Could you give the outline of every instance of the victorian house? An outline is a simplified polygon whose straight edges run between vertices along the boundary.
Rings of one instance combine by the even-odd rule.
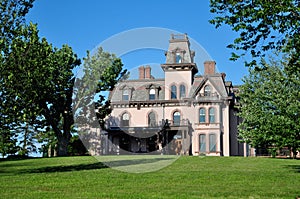
[[[143,66],[139,67],[139,78],[126,80],[118,83],[115,88],[110,94],[112,112],[110,116],[107,120],[107,140],[102,153],[107,154],[145,153],[166,154],[183,154],[198,155],[221,156],[243,155],[247,154],[246,145],[238,142],[237,137],[237,127],[239,119],[236,115],[235,103],[236,101],[234,93],[235,89],[231,82],[225,79],[225,73],[216,73],[216,61],[207,61],[200,67],[204,67],[204,74],[198,75],[198,67],[194,60],[195,52],[190,49],[190,44],[187,34],[181,35],[171,35],[169,42],[169,47],[165,54],[166,58],[166,62],[160,65],[164,73],[164,78],[156,78],[151,75],[151,66]]]

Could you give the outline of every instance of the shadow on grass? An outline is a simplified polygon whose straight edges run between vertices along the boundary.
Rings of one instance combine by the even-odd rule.
[[[170,158],[165,157],[167,158],[161,158],[141,159],[137,159],[115,160],[110,160],[112,161],[107,160],[100,162],[100,161],[95,163],[89,164],[81,164],[64,166],[62,165],[55,166],[51,166],[36,168],[29,168],[17,170],[13,170],[1,172],[0,170],[0,173],[12,173],[16,174],[37,173],[46,173],[65,172],[80,171],[84,170],[103,169],[112,167],[125,166],[136,165],[141,164],[156,163],[154,162],[169,160]],[[18,164],[18,166],[22,166],[22,164]],[[15,165],[13,164],[10,166],[12,167]]]
[[[296,173],[300,173],[300,165],[289,165],[285,166],[289,169],[290,169]]]
[[[99,169],[108,168],[106,165],[100,162],[97,163],[87,164],[69,165],[67,166],[53,166],[37,168],[30,169],[26,169],[19,172],[20,173],[44,173],[61,172],[66,172],[75,171],[88,170]]]
[[[135,159],[117,160],[103,160],[102,162],[110,167],[120,167],[125,166],[136,165],[149,164],[161,161],[171,160],[175,158],[165,157],[160,157],[158,158],[148,158],[150,159],[144,158]]]

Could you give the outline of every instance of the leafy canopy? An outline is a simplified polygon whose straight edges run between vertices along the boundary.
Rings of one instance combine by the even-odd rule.
[[[239,33],[239,37],[234,40],[228,47],[240,52],[240,53],[233,52],[231,59],[235,60],[249,52],[252,56],[253,60],[247,63],[248,66],[255,65],[261,56],[265,56],[267,51],[274,49],[287,53],[292,57],[289,61],[289,68],[292,70],[300,70],[296,67],[300,65],[300,1],[296,0],[233,0],[210,0],[210,11],[217,15],[210,22],[218,28],[223,24],[229,25],[232,29],[234,31]]]
[[[276,149],[287,147],[296,154],[296,150],[300,148],[300,110],[299,77],[298,75],[290,76],[286,69],[288,61],[286,59],[280,60],[271,59],[270,64],[263,60],[262,59],[263,69],[251,68],[249,70],[249,75],[243,79],[244,83],[240,88],[240,102],[241,104],[239,116],[243,118],[242,122],[239,126],[239,135],[242,141],[244,141],[250,144],[254,147],[272,147]],[[294,81],[296,79],[299,81]]]

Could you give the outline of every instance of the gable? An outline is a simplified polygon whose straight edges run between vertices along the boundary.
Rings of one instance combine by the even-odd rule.
[[[222,77],[218,76],[207,76],[201,79],[196,79],[193,84],[192,88],[191,88],[189,97],[194,99],[198,96],[203,96],[207,95],[206,92],[210,92],[212,96],[216,96],[227,97],[228,95]]]

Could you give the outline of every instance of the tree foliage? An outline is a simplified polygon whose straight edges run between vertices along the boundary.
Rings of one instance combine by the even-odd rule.
[[[73,116],[73,110],[77,108],[77,103],[73,108],[72,100],[75,78],[73,72],[76,67],[80,65],[80,60],[70,47],[65,45],[60,48],[55,48],[44,38],[39,38],[37,25],[32,23],[26,25],[24,17],[32,6],[33,0],[0,0],[0,13],[1,17],[0,24],[0,64],[0,90],[1,108],[0,129],[2,137],[0,141],[4,143],[11,140],[10,149],[13,150],[15,144],[14,137],[22,134],[22,153],[27,153],[28,146],[34,149],[32,140],[36,133],[39,140],[47,140],[46,136],[50,136],[48,140],[54,143],[57,141],[58,155],[67,155],[68,145],[71,139],[74,121]],[[95,85],[82,93],[83,98],[79,99],[79,105],[82,101],[88,101],[95,96],[95,93],[112,90],[114,86],[126,71],[122,71],[122,64],[120,59],[109,53],[104,53],[101,48],[96,55],[92,56],[88,53],[85,63],[86,74],[83,87],[88,86]],[[93,104],[93,110],[98,109],[97,114],[100,124],[103,125],[103,120],[109,112],[109,101],[105,101],[104,95],[98,94],[99,100]],[[52,139],[53,134],[45,130],[46,127],[54,133],[56,139]],[[41,131],[45,135],[41,137]],[[10,150],[6,149],[5,153]]]
[[[211,12],[217,15],[209,21],[217,27],[221,26],[223,24],[229,25],[232,29],[234,31],[239,33],[239,37],[234,40],[228,47],[237,51],[241,51],[242,53],[237,54],[233,51],[231,59],[235,60],[247,53],[251,54],[253,59],[247,65],[255,65],[261,56],[265,56],[268,51],[274,49],[288,53],[291,57],[289,61],[289,70],[292,71],[299,70],[300,60],[300,1],[296,0],[246,0],[242,1],[238,0],[210,0]]]
[[[6,77],[3,81],[7,101],[9,99],[15,102],[12,109],[17,111],[17,113],[27,121],[27,119],[33,120],[42,116],[54,131],[58,139],[58,155],[66,155],[68,143],[71,137],[70,130],[73,124],[72,105],[72,95],[74,80],[73,69],[80,64],[80,61],[74,53],[71,48],[65,45],[60,49],[54,48],[49,44],[45,38],[39,39],[37,26],[31,23],[27,26],[23,26],[19,35],[12,40],[11,45],[11,49],[7,56],[4,63],[5,69],[3,73]],[[14,119],[19,120],[19,118]]]
[[[249,68],[249,76],[244,78],[244,83],[240,88],[240,98],[241,106],[239,115],[243,118],[243,122],[239,125],[240,135],[241,139],[255,147],[271,147],[275,149],[280,149],[284,147],[287,147],[296,154],[296,151],[300,149],[300,114],[299,75],[288,75],[287,66],[287,60],[276,60],[272,59],[268,65],[263,59],[262,64],[263,64],[262,69],[258,68]]]
[[[235,60],[245,55],[249,54],[253,57],[250,61],[246,62],[246,66],[254,66],[249,68],[249,76],[244,79],[244,85],[241,86],[241,111],[240,115],[243,119],[243,123],[240,126],[240,135],[243,140],[255,147],[272,147],[277,148],[288,147],[294,152],[299,149],[300,131],[299,126],[300,94],[299,90],[300,86],[300,9],[300,1],[296,0],[246,0],[242,1],[238,0],[210,0],[211,12],[216,15],[210,22],[217,28],[224,24],[229,26],[240,35],[227,47],[233,49],[231,60]],[[273,51],[280,53],[276,54],[279,60],[270,59],[267,64],[266,58],[260,59]],[[282,55],[288,57],[280,60]]]
[[[82,77],[77,78],[74,92],[76,96],[74,100],[74,111],[79,119],[78,120],[79,123],[91,124],[94,121],[96,121],[96,126],[100,124],[101,128],[104,128],[104,120],[111,112],[110,106],[110,102],[108,99],[108,91],[112,91],[117,83],[128,76],[127,74],[127,70],[123,70],[123,65],[120,58],[117,58],[114,54],[104,51],[100,46],[92,56],[89,51],[84,59],[84,62],[82,72]],[[97,120],[94,119],[96,115]],[[95,112],[93,111],[98,110]]]
[[[5,87],[4,82],[7,78],[7,71],[5,63],[9,52],[11,51],[11,44],[14,38],[19,35],[20,29],[24,25],[25,21],[25,16],[33,5],[34,0],[0,0],[0,111],[0,132],[1,136],[0,145],[0,150],[3,156],[7,154],[13,154],[18,150],[17,143],[17,139],[18,135],[14,132],[10,130],[18,126],[18,122],[14,119],[20,116],[19,112],[13,107],[17,104],[22,102],[18,99],[14,98],[8,94],[8,90]]]
[[[0,0],[0,48],[1,54],[0,52],[0,57],[4,55],[8,52],[10,48],[10,44],[13,38],[19,34],[19,30],[22,25],[24,24],[25,16],[29,11],[31,7],[32,8],[34,0]]]

